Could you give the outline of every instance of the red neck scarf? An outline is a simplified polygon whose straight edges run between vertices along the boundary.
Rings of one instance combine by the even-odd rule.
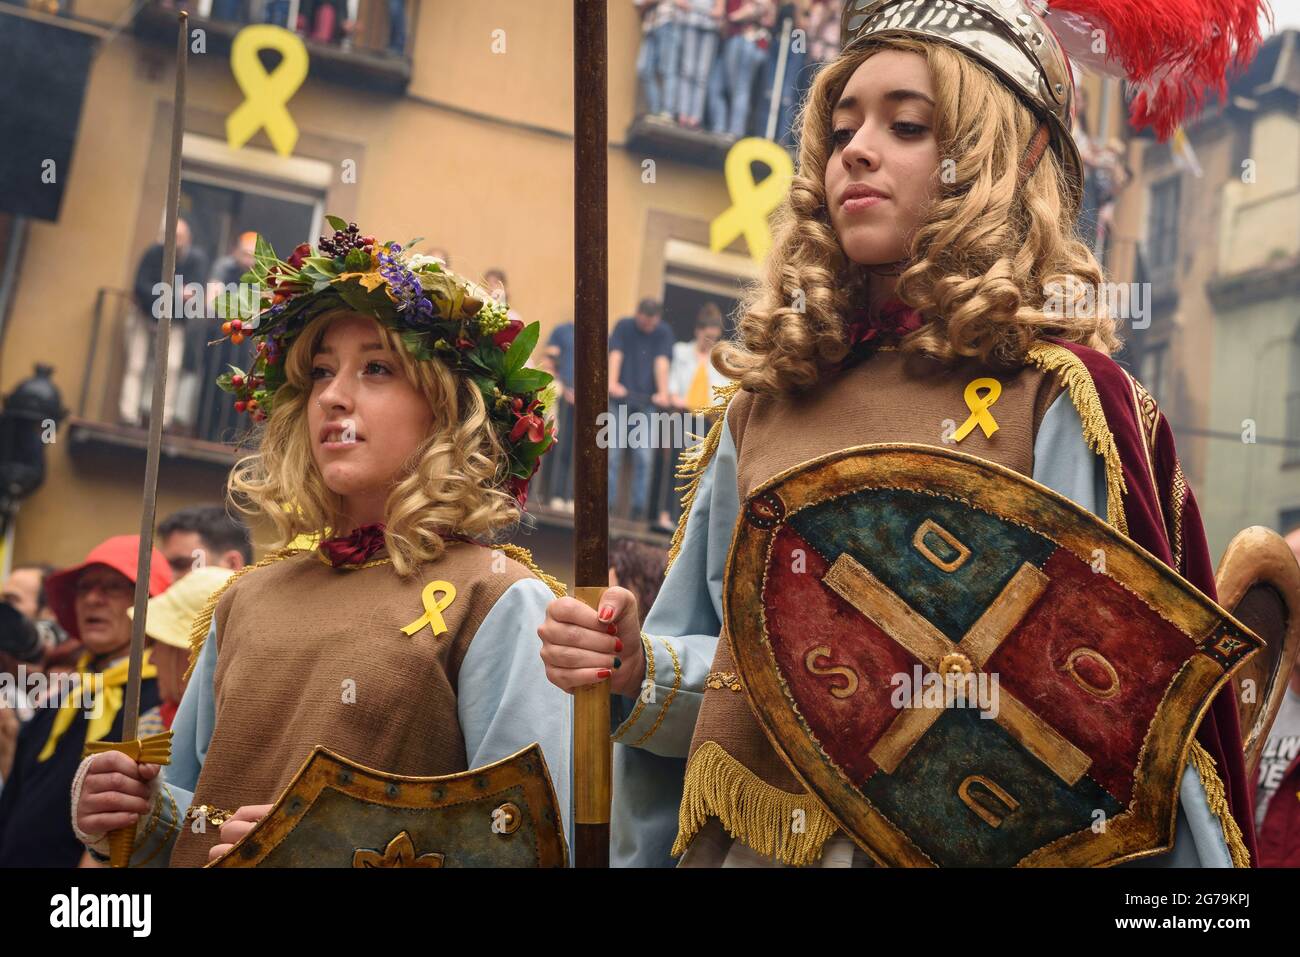
[[[381,523],[373,523],[356,527],[349,534],[328,539],[319,543],[318,552],[325,561],[334,567],[339,567],[364,563],[384,547],[384,535],[385,525]]]
[[[882,346],[895,344],[910,333],[921,327],[923,320],[919,312],[896,297],[885,301],[875,313],[865,307],[853,310],[845,322],[850,354],[846,361],[863,358]]]

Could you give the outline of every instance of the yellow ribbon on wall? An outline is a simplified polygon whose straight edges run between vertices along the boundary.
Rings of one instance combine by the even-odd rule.
[[[233,149],[239,149],[263,126],[275,150],[281,156],[290,156],[300,133],[287,108],[287,103],[306,79],[309,60],[307,49],[301,38],[289,30],[269,24],[247,26],[236,34],[231,49],[231,67],[234,77],[245,97],[244,102],[226,118],[227,143]],[[281,60],[269,74],[257,55],[264,48],[281,53]]]
[[[403,633],[410,636],[421,630],[426,624],[430,625],[435,636],[443,633],[448,630],[441,613],[456,599],[456,589],[449,581],[437,580],[426,583],[421,594],[421,599],[425,612],[417,619],[403,628]],[[434,595],[442,592],[442,597],[435,602]]]
[[[60,739],[72,724],[78,712],[82,710],[82,690],[88,681],[101,676],[100,699],[102,706],[88,720],[85,742],[87,746],[102,739],[108,734],[123,704],[125,687],[129,676],[129,656],[101,673],[88,671],[93,655],[86,651],[77,662],[78,682],[62,702],[48,738],[37,758],[38,762],[44,762],[52,756]],[[157,671],[146,649],[143,659],[142,680],[156,677]]]
[[[999,428],[988,408],[999,399],[1002,388],[997,379],[985,377],[973,380],[965,387],[964,400],[971,414],[952,436],[954,440],[959,442],[972,432],[978,424],[986,438],[990,438]],[[981,389],[988,390],[981,396]]]
[[[767,217],[783,202],[793,177],[794,169],[793,162],[785,149],[773,141],[756,137],[738,140],[729,150],[725,161],[724,172],[727,189],[733,205],[710,223],[710,250],[718,253],[743,233],[752,259],[763,261],[771,245],[771,232]],[[756,183],[750,163],[755,161],[763,163],[771,171],[762,181]]]

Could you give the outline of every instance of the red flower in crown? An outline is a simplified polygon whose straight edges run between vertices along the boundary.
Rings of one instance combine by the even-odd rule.
[[[296,269],[300,268],[307,257],[312,254],[312,249],[310,243],[300,243],[293,251],[286,261],[288,265]]]
[[[334,567],[365,562],[384,546],[384,523],[375,523],[360,526],[345,536],[336,537],[321,542],[318,547],[320,552]]]
[[[493,342],[501,349],[506,350],[523,329],[524,325],[522,321],[518,319],[509,319],[507,325],[493,335]]]
[[[535,398],[525,410],[522,400],[516,397],[512,402],[512,409],[517,419],[510,434],[510,442],[517,442],[521,436],[527,434],[529,441],[534,443],[541,442],[546,436],[546,422],[538,412],[541,402]]]

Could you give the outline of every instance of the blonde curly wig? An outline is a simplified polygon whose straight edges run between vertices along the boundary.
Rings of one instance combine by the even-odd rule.
[[[395,479],[385,505],[385,543],[397,573],[406,578],[422,563],[436,559],[445,548],[444,533],[480,540],[494,539],[519,523],[521,513],[515,499],[504,488],[507,458],[490,423],[481,394],[470,379],[452,374],[439,360],[417,361],[410,356],[395,332],[375,320],[383,341],[397,355],[404,375],[423,394],[434,414],[430,432]],[[307,423],[307,410],[312,388],[312,360],[333,317],[354,313],[336,309],[317,318],[297,336],[285,357],[286,382],[275,395],[273,411],[264,425],[257,452],[240,459],[229,477],[227,491],[231,505],[249,516],[263,515],[275,525],[280,548],[301,534],[339,534],[348,527],[341,497],[328,489],[312,455],[312,440]]]
[[[1079,305],[1085,287],[1096,290],[1104,277],[1101,266],[1072,230],[1075,212],[1058,157],[1050,147],[1022,188],[1017,189],[1018,164],[1038,121],[1016,95],[978,63],[944,44],[907,38],[879,38],[840,55],[819,71],[801,110],[798,166],[788,196],[775,215],[774,241],[762,275],[740,306],[737,341],[721,344],[712,354],[715,368],[750,391],[782,395],[806,389],[839,367],[848,352],[845,315],[866,304],[872,276],[868,268],[848,260],[831,225],[823,184],[832,149],[831,112],[851,76],[870,55],[884,49],[914,52],[927,59],[935,95],[934,129],[941,157],[953,158],[945,177],[936,169],[932,200],[923,208],[895,294],[927,320],[901,343],[902,350],[948,363],[973,356],[993,366],[1018,366],[1035,339],[1052,335],[1109,353],[1118,348],[1114,322],[1099,305]],[[1063,308],[1044,311],[1049,295],[1068,289]]]

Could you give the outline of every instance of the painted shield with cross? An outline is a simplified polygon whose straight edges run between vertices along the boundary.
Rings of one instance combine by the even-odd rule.
[[[397,775],[364,767],[323,746],[316,746],[269,812],[232,849],[207,867],[452,868],[481,867],[566,867],[568,855],[561,813],[541,746],[535,743],[514,754],[484,767],[451,775],[420,777]]]
[[[1080,506],[1013,471],[966,454],[928,446],[890,444],[847,449],[794,467],[756,489],[742,505],[723,587],[725,628],[737,669],[761,726],[798,778],[866,852],[888,866],[1101,866],[1172,848],[1180,779],[1200,718],[1233,671],[1263,645],[1259,638],[1168,567]]]

